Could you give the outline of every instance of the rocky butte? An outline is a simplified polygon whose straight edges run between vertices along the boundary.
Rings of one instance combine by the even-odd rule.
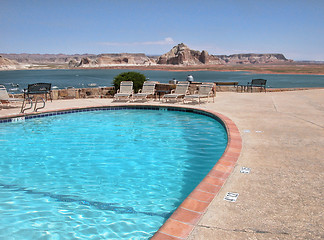
[[[214,65],[215,64],[258,64],[275,63],[279,63],[291,61],[285,58],[283,54],[237,54],[226,56],[228,55],[209,55],[207,51],[203,50],[202,52],[189,49],[185,44],[181,43],[174,47],[168,52],[159,57],[156,64],[189,65],[210,64]]]
[[[158,64],[164,64],[183,65],[187,65],[208,64],[221,64],[221,62],[219,58],[213,56],[208,54],[209,53],[203,50],[201,53],[200,51],[192,50],[184,44],[182,43],[175,46],[169,51],[169,52],[162,55],[158,58],[157,63]]]
[[[58,54],[0,54],[0,70],[38,68],[91,68],[115,66],[130,66],[175,65],[184,66],[207,65],[222,65],[255,64],[274,64],[292,62],[292,60],[286,59],[284,55],[279,53],[259,54],[252,53],[248,54],[218,55],[210,55],[207,51],[203,50],[202,52],[190,49],[189,47],[182,43],[175,46],[168,52],[155,58],[146,56],[144,53],[129,53],[101,54],[97,55],[93,54],[76,54],[72,55]]]

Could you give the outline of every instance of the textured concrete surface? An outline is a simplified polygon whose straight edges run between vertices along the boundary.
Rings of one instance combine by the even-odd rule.
[[[243,144],[242,152],[236,168],[219,194],[215,197],[208,210],[190,236],[189,240],[196,239],[324,239],[324,90],[308,90],[304,91],[273,93],[233,94],[229,93],[219,94],[215,103],[211,108],[229,117],[235,122],[241,133]],[[236,202],[232,203],[222,200],[227,192],[235,192],[240,194]],[[243,166],[251,168],[251,174],[242,174],[239,169]]]
[[[245,93],[225,92],[217,93],[214,103],[200,104],[201,108],[210,109],[225,115],[235,122],[240,131],[243,143],[242,152],[235,169],[219,193],[214,199],[195,229],[191,233],[188,239],[324,239],[324,89],[298,91],[258,93]],[[111,99],[77,99],[75,100],[60,100],[47,103],[45,110],[107,105],[116,105],[121,103],[111,103]],[[239,196],[236,202],[229,202],[222,200],[227,192],[237,192]],[[19,114],[19,108],[0,109],[0,116]],[[251,168],[251,174],[243,174],[239,171],[242,166]],[[149,102],[155,106],[159,102]]]

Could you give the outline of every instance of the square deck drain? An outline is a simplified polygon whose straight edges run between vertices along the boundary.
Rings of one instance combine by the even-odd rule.
[[[251,170],[250,168],[246,167],[241,167],[240,172],[240,173],[249,174]]]
[[[227,192],[227,193],[224,198],[224,200],[232,202],[236,202],[237,199],[239,195],[239,193]]]

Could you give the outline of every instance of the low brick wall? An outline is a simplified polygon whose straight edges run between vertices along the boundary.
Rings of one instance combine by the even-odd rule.
[[[216,91],[219,92],[237,92],[237,86],[216,86]]]
[[[51,95],[53,100],[63,99],[67,99],[88,98],[111,98],[114,96],[115,90],[114,92],[114,87],[104,87],[102,88],[76,88],[64,89],[52,90],[52,94]],[[24,98],[24,94],[14,94],[15,99],[16,98]]]
[[[106,87],[102,88],[76,88],[66,89],[52,90],[52,100],[64,99],[68,99],[89,98],[113,98],[115,92],[114,87]],[[228,92],[237,92],[237,87],[231,86],[217,86],[217,88],[215,84],[214,88],[214,92]],[[278,89],[267,89],[268,92],[295,91],[298,90],[306,90],[310,88],[285,88],[281,89]],[[189,87],[189,93],[192,94],[199,88],[200,83],[192,83]],[[165,85],[169,85],[168,88],[169,90],[175,89],[176,85],[170,84],[163,84]],[[22,94],[14,94],[14,98],[22,98],[25,96]],[[262,88],[253,88],[253,92],[261,92]],[[240,88],[239,86],[238,92],[240,92]]]
[[[89,98],[109,98],[113,97],[114,93],[114,87],[105,87],[103,88],[76,88],[66,89],[52,90],[52,96],[53,100],[62,99],[68,99]]]

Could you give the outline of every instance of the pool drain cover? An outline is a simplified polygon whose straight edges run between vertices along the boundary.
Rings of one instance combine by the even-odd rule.
[[[236,202],[237,199],[239,195],[238,193],[228,192],[227,193],[224,198],[224,200],[232,202]]]
[[[240,173],[249,174],[251,170],[250,168],[246,167],[241,167]]]

